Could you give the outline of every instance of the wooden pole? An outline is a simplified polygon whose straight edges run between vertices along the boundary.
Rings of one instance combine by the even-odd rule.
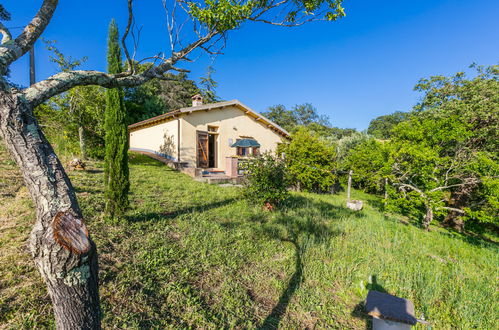
[[[32,85],[36,82],[35,69],[35,57],[34,44],[33,46],[29,51],[29,63],[30,81],[30,85]]]
[[[348,182],[347,191],[347,203],[351,202],[350,201],[350,193],[351,189],[352,175],[353,171],[351,169],[349,172]]]

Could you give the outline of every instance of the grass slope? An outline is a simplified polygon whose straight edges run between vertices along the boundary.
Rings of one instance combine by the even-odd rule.
[[[355,197],[370,201],[364,211],[354,214],[344,207],[344,196],[295,194],[286,209],[270,213],[256,207],[250,207],[242,200],[238,189],[199,183],[143,156],[133,155],[131,159],[131,208],[124,223],[109,225],[102,220],[103,200],[101,163],[93,163],[94,171],[70,173],[86,220],[99,249],[103,326],[107,328],[350,328],[364,329],[369,321],[363,313],[362,302],[370,287],[414,300],[418,317],[424,317],[435,328],[491,329],[498,325],[498,254],[497,245],[456,235],[437,228],[428,233],[412,225],[404,225],[394,218],[386,217],[374,208],[376,200],[357,192]],[[11,328],[53,327],[50,302],[40,277],[32,264],[25,244],[33,218],[32,204],[12,161],[8,159],[1,145],[0,159],[0,327]]]

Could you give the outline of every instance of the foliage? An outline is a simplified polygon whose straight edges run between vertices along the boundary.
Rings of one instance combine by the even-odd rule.
[[[285,163],[280,159],[275,157],[269,153],[265,153],[247,161],[245,165],[245,171],[246,173],[244,194],[247,199],[258,205],[266,205],[270,207],[278,206],[289,197],[288,189],[288,178]]]
[[[128,197],[129,188],[128,147],[128,135],[126,117],[126,111],[124,101],[124,94],[122,88],[112,88],[106,90],[105,137],[105,173],[104,180],[105,184],[106,212],[111,219],[115,219],[121,217],[129,204]],[[114,20],[112,20],[109,27],[108,46],[108,52],[107,57],[109,73],[118,73],[122,71],[121,56],[121,51],[118,40],[118,29]]]
[[[334,162],[336,155],[334,148],[322,141],[312,132],[306,128],[302,127],[297,130],[292,136],[291,143],[281,145],[278,149],[278,153],[284,153],[285,162],[291,178],[291,182],[300,190],[316,192],[324,192],[329,191],[337,176],[333,173],[336,169],[336,163]]]
[[[407,120],[409,114],[404,112],[397,111],[391,114],[387,115],[380,116],[372,120],[371,121],[367,130],[368,134],[380,139],[389,139],[392,135],[391,131],[396,125],[406,120]]]
[[[239,27],[244,21],[249,19],[262,21],[267,23],[273,20],[269,18],[263,14],[271,15],[270,11],[278,7],[284,3],[269,1],[260,1],[250,0],[244,1],[216,0],[207,0],[203,2],[188,2],[189,14],[210,31],[225,32]],[[301,0],[290,3],[286,3],[288,6],[285,16],[277,25],[290,25],[299,24],[314,19],[314,16],[321,16],[324,20],[333,21],[346,15],[342,6],[343,0]]]
[[[364,141],[349,150],[347,156],[344,161],[343,166],[346,171],[353,170],[352,179],[354,187],[360,188],[367,192],[380,194],[385,192],[385,179],[389,178],[390,170],[388,162],[390,155],[389,144],[371,138]]]
[[[336,127],[332,127],[327,116],[319,114],[316,108],[309,103],[298,105],[296,105],[289,110],[283,105],[277,105],[269,107],[267,112],[262,112],[262,114],[283,128],[290,132],[294,132],[301,127],[305,127],[323,139],[330,141],[333,141],[355,134],[355,129],[343,129]]]
[[[38,107],[35,112],[45,134],[58,153],[67,157],[73,157],[78,155],[82,158],[90,157],[99,158],[104,158],[104,101],[104,89],[97,86],[79,86],[59,95],[53,97],[47,102]],[[56,46],[56,41],[44,40],[47,49],[53,54],[49,56],[51,62],[55,63],[61,71],[73,70],[85,62],[86,58],[79,59],[64,55]]]
[[[350,212],[344,205],[345,195],[321,195],[293,192],[287,203],[274,212],[267,212],[240,199],[241,189],[200,183],[142,155],[130,154],[132,208],[126,212],[127,222],[111,224],[103,220],[102,162],[89,161],[93,171],[70,172],[87,226],[99,248],[99,270],[103,328],[145,329],[192,328],[240,328],[251,329],[269,327],[285,329],[325,328],[365,329],[369,325],[360,309],[368,287],[376,282],[377,288],[413,301],[417,318],[423,317],[436,329],[494,329],[498,321],[497,304],[490,300],[498,291],[496,282],[498,246],[475,237],[468,237],[438,228],[431,232],[423,232],[414,226],[400,223],[397,218],[387,217],[375,208],[378,199],[354,190],[352,198],[365,200],[365,209],[359,213]],[[8,158],[2,141],[0,142],[0,217],[3,221],[0,241],[0,328],[55,328],[50,298],[25,246],[32,224],[35,209],[14,162]]]
[[[196,94],[202,93],[194,81],[188,79],[185,73],[174,74],[168,73],[165,80],[153,79],[139,86],[125,89],[125,93],[126,107],[129,114],[128,120],[128,124],[130,124],[181,108],[191,106],[191,97]],[[144,70],[150,65],[138,65],[139,70]],[[213,101],[207,97],[206,102]]]
[[[472,79],[467,79],[463,72],[450,77],[437,76],[421,80],[415,89],[425,93],[421,101],[410,115],[390,130],[391,139],[383,144],[374,141],[355,147],[347,158],[349,166],[356,167],[357,180],[366,190],[380,192],[379,183],[382,178],[387,178],[393,187],[388,192],[387,207],[392,210],[419,217],[423,216],[423,224],[426,228],[434,218],[461,229],[463,219],[471,224],[488,223],[494,226],[499,226],[497,194],[499,183],[499,111],[499,66],[484,67],[474,66],[478,74]],[[373,161],[368,164],[369,157]]]
[[[6,21],[10,21],[11,19],[11,15],[5,8],[1,3],[0,5],[0,19]]]
[[[85,139],[85,155],[91,157],[100,159],[104,157],[104,140],[105,132],[104,128],[105,96],[104,89],[97,86],[85,86],[83,87],[77,87],[61,95],[54,97],[48,102],[38,107],[35,112],[45,134],[57,152],[64,156],[71,157],[78,155],[83,158],[82,146],[80,145],[79,132],[80,128],[84,129]]]
[[[213,74],[214,74],[216,70],[210,65],[207,69],[206,76],[200,79],[201,93],[203,97],[204,102],[208,103],[219,102],[219,98],[216,94],[216,88],[218,84],[213,78]]]
[[[337,156],[337,160],[341,163],[349,153],[353,149],[360,144],[364,143],[366,141],[370,139],[365,133],[355,131],[350,134],[342,136],[342,137],[335,141],[333,141],[336,149]]]

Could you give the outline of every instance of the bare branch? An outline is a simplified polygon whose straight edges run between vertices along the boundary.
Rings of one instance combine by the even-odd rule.
[[[129,54],[128,49],[126,45],[126,39],[130,31],[131,25],[132,27],[133,17],[133,0],[128,0],[128,19],[126,28],[121,40],[122,45],[125,55],[127,62],[127,71],[131,73],[135,73],[134,66],[133,62]]]
[[[481,182],[481,180],[479,179],[470,179],[465,182],[459,184],[455,184],[444,186],[438,187],[431,190],[429,191],[431,192],[448,189],[451,188],[477,184]]]
[[[39,105],[53,96],[57,95],[77,86],[96,85],[108,88],[123,87],[133,87],[144,83],[154,78],[163,79],[165,73],[171,70],[185,72],[185,69],[176,68],[174,64],[185,57],[194,50],[202,46],[217,34],[214,31],[190,44],[180,51],[173,54],[170,58],[163,60],[161,64],[152,67],[139,74],[122,73],[116,74],[110,74],[98,71],[85,71],[81,70],[62,72],[54,75],[29,87],[22,91],[26,99],[33,107]]]
[[[43,32],[50,21],[58,4],[58,0],[44,0],[44,1],[38,12],[24,29],[22,33],[13,41],[0,45],[0,72],[5,71],[8,66],[31,49],[35,42]]]
[[[448,210],[456,212],[464,215],[465,213],[466,215],[466,212],[460,209],[450,207],[446,207],[442,206],[441,207],[437,207],[436,210],[442,210],[440,209],[447,210]]]
[[[394,185],[401,187],[408,188],[420,194],[421,197],[426,198],[426,194],[420,189],[413,185],[402,183],[394,183]]]

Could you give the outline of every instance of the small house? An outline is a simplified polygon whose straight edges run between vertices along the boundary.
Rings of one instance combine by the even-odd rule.
[[[289,139],[289,133],[273,122],[237,100],[207,104],[203,104],[203,98],[199,95],[194,95],[192,99],[192,106],[173,111],[130,125],[129,132],[130,150],[140,152],[157,158],[194,177],[207,176],[217,176],[233,178],[240,176],[240,165],[247,159],[265,152],[274,152],[279,144]]]

